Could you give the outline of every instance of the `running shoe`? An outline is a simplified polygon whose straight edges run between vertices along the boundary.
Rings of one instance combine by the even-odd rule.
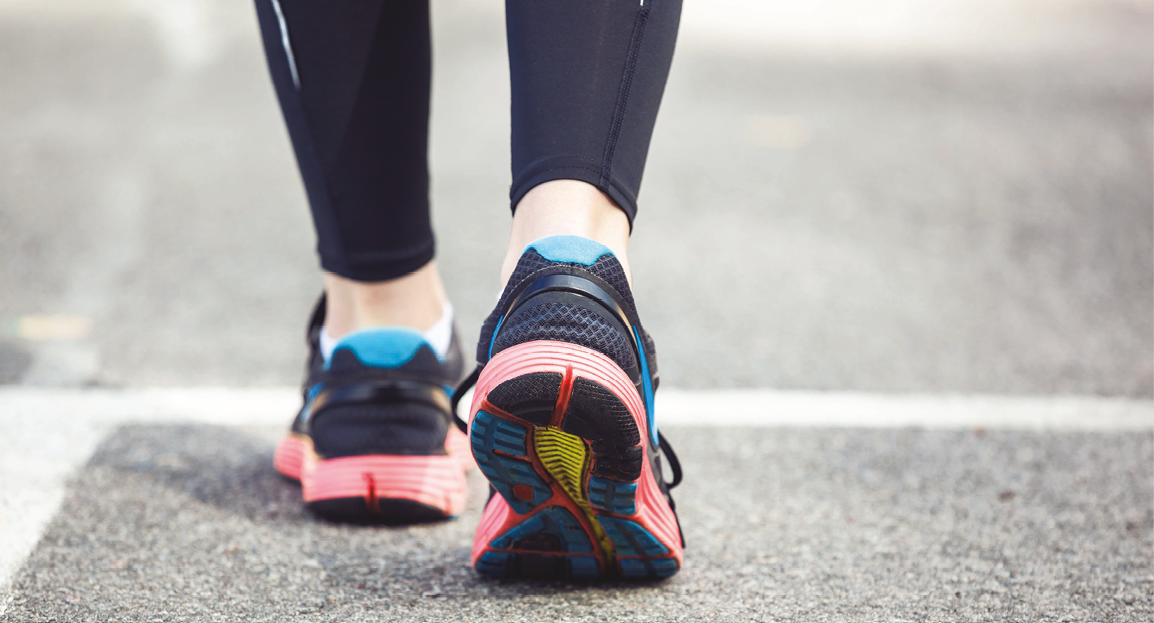
[[[554,235],[528,245],[496,307],[482,327],[477,370],[459,387],[454,403],[475,383],[467,424],[473,456],[493,489],[474,539],[471,563],[480,574],[498,577],[558,578],[583,581],[609,578],[658,579],[673,575],[681,568],[684,543],[669,490],[680,481],[680,465],[654,423],[653,396],[659,380],[653,342],[641,326],[623,267],[608,248],[587,238]],[[674,482],[666,483],[662,477],[662,454],[670,464]]]
[[[286,477],[300,481],[305,505],[318,516],[334,521],[395,524],[431,521],[454,517],[464,509],[466,496],[465,472],[472,464],[467,439],[454,425],[450,409],[450,394],[464,367],[455,329],[447,356],[441,360],[419,331],[398,327],[373,328],[349,333],[338,342],[328,363],[324,362],[318,342],[326,311],[323,295],[312,314],[307,335],[310,352],[303,392],[303,406],[274,453],[274,468]]]

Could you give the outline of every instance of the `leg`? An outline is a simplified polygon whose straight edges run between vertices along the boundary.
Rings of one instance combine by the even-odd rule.
[[[452,330],[451,312],[436,268],[428,202],[427,143],[430,84],[429,10],[427,0],[363,0],[339,2],[312,0],[256,0],[267,57],[312,209],[326,291],[309,325],[310,354],[302,407],[273,459],[278,472],[301,481],[303,499],[316,514],[339,521],[402,523],[452,517],[464,508],[466,490],[464,472],[469,462],[464,436],[452,426],[446,389],[461,379],[462,357]]]
[[[680,568],[683,545],[669,490],[678,480],[676,461],[656,430],[652,400],[658,377],[653,343],[641,325],[631,292],[625,253],[647,149],[672,53],[680,6],[679,0],[579,0],[574,2],[506,1],[513,94],[513,225],[502,276],[506,283],[503,295],[483,327],[476,357],[481,365],[470,411],[470,440],[479,467],[496,492],[487,505],[474,542],[472,561],[478,572],[496,576],[558,576],[575,579],[610,577],[637,579],[669,577]],[[666,484],[662,477],[661,456],[674,467],[674,482]]]
[[[672,57],[681,8],[680,0],[588,0],[559,3],[507,0],[506,4],[512,98],[512,202],[515,218],[501,280],[506,280],[528,243],[547,235],[572,234],[595,239],[612,249],[628,271],[626,248],[630,228],[637,211],[637,198],[650,140]]]
[[[307,0],[257,0],[257,6],[270,68],[311,205],[328,299],[328,333],[333,339],[365,326],[402,325],[425,331],[441,317],[445,297],[433,259],[434,243],[429,217],[427,147],[431,62],[428,0],[404,0],[330,3]]]

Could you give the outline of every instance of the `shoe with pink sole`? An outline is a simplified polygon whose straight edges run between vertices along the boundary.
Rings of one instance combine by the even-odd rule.
[[[641,326],[623,268],[611,251],[595,241],[573,236],[553,236],[528,245],[497,306],[482,328],[477,371],[457,390],[456,399],[475,382],[468,423],[469,441],[475,460],[494,491],[484,511],[474,542],[471,562],[479,573],[499,577],[557,578],[586,581],[608,578],[659,579],[674,575],[682,566],[683,539],[669,490],[681,481],[680,465],[654,423],[653,396],[658,380],[653,342]],[[674,482],[664,482],[660,457],[666,457]]]
[[[342,522],[396,524],[432,521],[455,517],[464,510],[466,497],[465,471],[473,465],[465,436],[453,425],[448,392],[461,375],[462,360],[455,332],[446,358],[439,358],[420,332],[408,328],[390,327],[361,330],[342,337],[326,363],[320,354],[319,335],[324,318],[325,300],[320,299],[309,327],[310,360],[304,391],[304,405],[274,453],[274,467],[286,477],[300,481],[305,504],[313,513],[326,519]]]

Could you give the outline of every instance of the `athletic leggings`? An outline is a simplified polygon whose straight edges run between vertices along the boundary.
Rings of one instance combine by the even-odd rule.
[[[384,281],[412,272],[433,259],[434,242],[429,213],[427,149],[431,62],[429,0],[255,0],[267,58],[311,206],[322,269],[356,281]],[[513,207],[533,187],[549,180],[570,179],[591,183],[611,198],[632,220],[651,135],[672,57],[682,0],[505,0],[511,85],[512,169],[511,203]]]

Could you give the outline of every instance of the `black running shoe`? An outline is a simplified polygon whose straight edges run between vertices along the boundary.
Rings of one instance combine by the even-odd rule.
[[[373,328],[349,333],[338,342],[329,363],[325,363],[319,349],[319,337],[325,314],[325,300],[322,296],[312,315],[308,331],[309,356],[302,408],[274,453],[274,466],[281,474],[301,482],[304,501],[311,511],[329,520],[362,523],[410,523],[455,517],[464,509],[466,495],[465,472],[472,464],[465,437],[453,424],[448,393],[462,373],[462,357],[455,330],[447,357],[442,361],[418,331],[400,327]]]
[[[593,240],[572,236],[553,236],[536,241],[526,248],[497,306],[483,326],[478,351],[479,368],[458,390],[455,401],[471,383],[477,384],[469,411],[470,442],[477,464],[494,489],[475,536],[471,562],[480,573],[493,576],[552,577],[581,580],[604,578],[657,579],[671,576],[681,568],[683,541],[669,489],[680,481],[680,466],[654,424],[653,398],[658,378],[653,342],[641,326],[622,266],[609,249]],[[661,454],[669,461],[675,480],[667,484],[662,478]]]

